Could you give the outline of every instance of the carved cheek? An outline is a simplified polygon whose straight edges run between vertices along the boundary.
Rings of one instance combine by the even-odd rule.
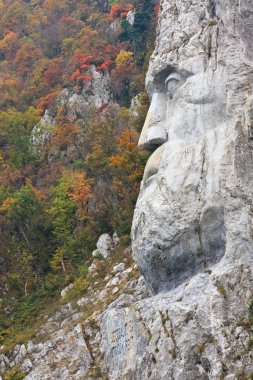
[[[180,96],[184,99],[186,103],[195,104],[200,104],[211,103],[215,102],[216,98],[216,92],[210,78],[206,76],[200,75],[196,75],[188,80],[185,84],[180,90],[181,92]]]

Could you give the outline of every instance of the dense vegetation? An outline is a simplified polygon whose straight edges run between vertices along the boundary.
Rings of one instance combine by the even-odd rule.
[[[144,75],[149,55],[152,50],[152,40],[156,21],[157,5],[148,0],[91,0],[25,0],[1,0],[0,5],[0,199],[0,287],[1,291],[0,308],[0,345],[10,335],[17,326],[29,323],[29,318],[45,301],[59,293],[60,289],[72,279],[84,275],[97,239],[100,234],[117,232],[123,243],[128,243],[132,215],[147,154],[137,150],[136,143],[146,112],[148,101],[144,92]],[[90,105],[85,114],[71,116],[58,100],[62,90],[66,89],[73,94],[80,94],[92,82],[91,68],[108,78],[112,100],[98,108]],[[49,137],[39,149],[31,144],[34,128],[46,111],[54,119],[54,128],[48,127]],[[139,94],[137,112],[133,115],[129,109],[132,98]],[[126,19],[128,12],[135,10],[135,20],[132,25]]]

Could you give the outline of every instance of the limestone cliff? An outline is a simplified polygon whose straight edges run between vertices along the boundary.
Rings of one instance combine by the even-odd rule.
[[[111,269],[111,273],[89,289],[86,297],[60,309],[53,317],[46,319],[44,331],[40,331],[37,338],[44,341],[25,347],[18,347],[10,359],[2,356],[0,364],[3,368],[9,360],[13,366],[18,365],[27,375],[26,379],[103,379],[120,380],[233,380],[253,379],[252,333],[253,303],[253,231],[252,227],[253,149],[253,3],[249,0],[161,0],[156,47],[151,59],[147,79],[147,88],[150,96],[151,104],[140,140],[139,145],[153,152],[147,164],[134,216],[132,232],[133,256],[143,276],[139,277],[134,263],[125,268],[124,263]],[[92,310],[95,303],[101,303],[99,310]],[[96,260],[91,270],[102,264]],[[90,317],[85,314],[90,307],[92,313]],[[144,278],[150,291],[146,289]]]
[[[94,65],[92,65],[88,72],[92,79],[81,88],[66,88],[61,91],[57,97],[55,106],[46,110],[38,125],[33,128],[31,139],[31,145],[35,151],[46,153],[49,161],[60,155],[62,160],[70,161],[73,157],[77,158],[82,147],[83,137],[83,132],[81,127],[79,131],[76,142],[68,145],[68,146],[60,151],[58,147],[53,144],[53,137],[56,130],[56,126],[55,117],[59,109],[64,109],[67,117],[71,120],[81,119],[83,123],[89,118],[90,112],[94,109],[98,109],[112,100],[112,95],[109,83],[109,74],[106,70],[103,74],[97,71]]]
[[[227,379],[251,378],[253,370],[250,331],[245,327],[249,322],[249,306],[253,296],[252,276],[253,262],[252,239],[252,184],[253,176],[252,161],[252,81],[253,73],[252,56],[253,4],[249,1],[162,0],[155,52],[152,56],[146,82],[151,104],[139,143],[143,147],[153,152],[147,164],[133,222],[132,234],[133,244],[133,255],[154,296],[126,308],[110,310],[104,314],[102,325],[102,349],[112,379]]]

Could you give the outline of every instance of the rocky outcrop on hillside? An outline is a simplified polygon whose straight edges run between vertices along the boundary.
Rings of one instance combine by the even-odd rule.
[[[57,98],[56,105],[50,109],[46,110],[39,123],[34,128],[31,135],[31,144],[33,149],[39,153],[47,151],[48,158],[51,160],[60,153],[55,145],[49,147],[56,130],[56,123],[54,118],[58,109],[64,109],[65,115],[70,120],[75,120],[79,119],[85,122],[89,119],[90,113],[93,108],[98,109],[112,100],[112,96],[109,84],[109,74],[106,72],[98,72],[93,64],[90,69],[86,73],[93,78],[81,88],[79,87],[64,89],[60,92]],[[62,157],[71,155],[78,148],[72,144],[68,144],[65,150],[61,152]],[[78,144],[81,144],[83,139],[82,134],[82,130],[80,129],[78,137]]]
[[[100,326],[105,311],[128,306],[150,295],[145,283],[144,278],[139,273],[135,265],[131,260],[131,252],[128,248],[121,252],[115,252],[105,260],[101,259],[89,278],[90,286],[77,296],[75,292],[75,284],[70,284],[61,292],[62,298],[62,304],[49,316],[45,316],[43,322],[38,330],[34,332],[34,337],[25,343],[16,345],[13,351],[9,351],[0,355],[0,375],[9,376],[14,374],[18,377],[22,375],[27,380],[55,379],[78,380],[108,379],[108,371],[101,354],[102,331]],[[119,258],[124,261],[119,262]]]
[[[85,118],[89,106],[94,106],[99,109],[103,104],[108,104],[112,98],[109,86],[109,74],[106,72],[103,73],[96,70],[95,66],[91,66],[91,69],[87,70],[87,74],[92,76],[91,81],[84,85],[84,87],[78,91],[74,93],[72,90],[66,89],[61,92],[58,98],[58,102],[59,106],[64,107],[67,111],[67,115],[72,118],[73,116]]]
[[[110,374],[109,379],[154,379],[158,380],[179,379],[187,380],[200,379],[219,379],[223,378],[227,380],[240,378],[248,379],[252,371],[252,353],[249,349],[251,340],[247,325],[249,325],[248,316],[248,306],[252,298],[252,282],[250,269],[242,265],[238,270],[227,273],[205,273],[197,275],[187,283],[170,292],[145,299],[125,307],[110,308],[103,316],[101,327],[102,338],[101,349]]]

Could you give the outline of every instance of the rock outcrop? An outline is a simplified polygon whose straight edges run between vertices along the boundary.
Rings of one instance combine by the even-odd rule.
[[[247,262],[252,258],[251,220],[252,188],[253,171],[251,165],[252,159],[251,120],[252,107],[251,100],[253,95],[251,86],[253,70],[249,57],[253,55],[253,50],[247,45],[250,38],[250,28],[253,24],[252,5],[244,1],[240,1],[240,7],[236,6],[233,1],[215,1],[209,2],[200,0],[195,2],[181,1],[162,1],[159,30],[156,48],[147,77],[147,86],[152,101],[139,143],[140,146],[154,151],[146,166],[142,188],[137,205],[133,225],[133,247],[134,257],[155,293],[172,289],[197,273],[206,269],[220,261]],[[242,24],[246,17],[248,23]]]
[[[102,337],[101,347],[111,379],[137,380],[250,379],[253,373],[252,336],[249,310],[253,297],[253,250],[252,215],[253,205],[252,106],[253,52],[252,41],[253,19],[253,5],[251,1],[213,0],[162,0],[160,8],[159,24],[155,51],[151,59],[146,84],[152,102],[138,145],[153,152],[146,166],[141,190],[135,212],[132,231],[133,255],[154,296],[127,307],[111,308],[104,314],[101,327]]]
[[[49,161],[53,160],[59,153],[58,149],[54,146],[50,146],[56,129],[56,124],[54,118],[58,109],[64,109],[67,117],[71,120],[80,119],[86,122],[89,118],[89,113],[94,109],[98,109],[112,100],[112,95],[109,83],[109,73],[96,71],[96,69],[93,64],[87,72],[92,78],[92,79],[83,86],[83,88],[78,87],[69,89],[65,88],[59,94],[57,98],[56,104],[53,110],[46,110],[38,125],[35,126],[32,132],[31,141],[32,149],[39,153],[47,153]],[[63,161],[65,156],[72,156],[78,147],[70,143],[61,154]],[[82,143],[83,139],[83,134],[81,130],[78,136],[77,145]]]
[[[104,261],[107,266],[105,275],[103,270],[89,278],[89,288],[85,289],[82,298],[72,298],[75,294],[75,283],[63,289],[64,297],[65,304],[59,306],[50,316],[46,315],[39,329],[34,331],[34,337],[28,341],[15,346],[13,350],[0,354],[0,380],[2,375],[9,379],[11,375],[17,378],[21,377],[27,380],[56,379],[77,380],[106,380],[108,371],[101,354],[99,347],[102,338],[100,325],[102,321],[104,312],[111,309],[126,307],[145,298],[149,295],[144,279],[139,273],[131,258],[129,248],[120,253],[115,253]],[[123,262],[118,261],[119,255]],[[80,297],[82,293],[78,293]]]

